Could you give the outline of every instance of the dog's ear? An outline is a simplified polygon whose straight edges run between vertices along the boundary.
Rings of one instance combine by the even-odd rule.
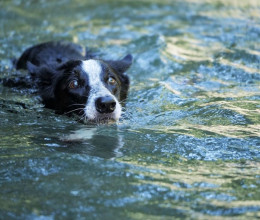
[[[129,55],[126,55],[123,59],[115,61],[107,61],[112,69],[114,69],[117,73],[122,74],[128,70],[131,65],[133,61],[133,58],[131,54],[127,54]]]
[[[52,84],[53,78],[53,77],[55,74],[55,69],[50,66],[45,65],[37,66],[28,61],[27,64],[27,68],[32,78],[38,82],[38,83],[42,83],[48,85]]]
[[[32,79],[37,83],[41,97],[45,100],[53,99],[55,95],[54,94],[54,89],[57,82],[57,77],[56,70],[50,66],[45,65],[39,66],[37,66],[28,61],[27,64],[27,68],[30,74]]]
[[[27,68],[30,74],[33,75],[37,74],[38,71],[39,73],[39,67],[33,64],[29,61],[28,60],[26,66],[27,64]]]

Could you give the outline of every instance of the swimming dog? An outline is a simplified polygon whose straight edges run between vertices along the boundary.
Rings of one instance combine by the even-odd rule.
[[[116,121],[120,118],[122,111],[122,103],[127,97],[130,82],[129,78],[125,72],[128,70],[132,63],[132,55],[128,54],[123,59],[117,60],[105,60],[94,58],[90,54],[82,55],[82,48],[78,45],[73,43],[55,42],[48,42],[33,46],[24,51],[20,57],[15,63],[16,69],[24,69],[28,70],[30,79],[37,88],[43,103],[47,108],[54,109],[56,113],[69,115],[76,114],[84,121],[95,122],[111,121]]]

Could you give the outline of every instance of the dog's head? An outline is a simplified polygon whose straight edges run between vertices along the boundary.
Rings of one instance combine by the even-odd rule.
[[[54,109],[59,113],[71,114],[74,113],[78,114],[82,119],[95,122],[111,120],[118,120],[121,115],[122,107],[120,103],[126,99],[129,86],[129,78],[125,73],[132,63],[132,55],[127,55],[122,60],[112,61],[108,61],[92,59],[83,61],[81,60],[71,60],[59,66],[52,65],[36,66],[28,62],[28,69],[31,74],[33,79],[37,82],[42,99],[46,107]]]

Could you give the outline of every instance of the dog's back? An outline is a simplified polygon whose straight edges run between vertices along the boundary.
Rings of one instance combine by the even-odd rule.
[[[68,61],[69,60],[83,60],[87,58],[83,54],[83,48],[80,46],[76,44],[63,42],[47,42],[45,43],[39,44],[35,46],[33,46],[25,50],[21,56],[15,63],[16,70],[17,69],[27,69],[27,63],[29,62],[37,66],[48,65],[59,65]]]

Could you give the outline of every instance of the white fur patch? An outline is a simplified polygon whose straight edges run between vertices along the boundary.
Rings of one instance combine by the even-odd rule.
[[[84,110],[86,115],[87,119],[92,120],[96,120],[108,118],[113,118],[111,119],[117,120],[120,118],[121,114],[121,106],[118,101],[116,97],[106,88],[101,79],[102,68],[100,63],[96,60],[85,60],[87,61],[82,61],[82,68],[84,71],[88,76],[89,81],[90,91],[87,103]],[[109,114],[103,114],[99,113],[96,109],[95,103],[96,99],[100,97],[104,97],[105,96],[112,96],[116,102],[116,106],[115,111]]]

